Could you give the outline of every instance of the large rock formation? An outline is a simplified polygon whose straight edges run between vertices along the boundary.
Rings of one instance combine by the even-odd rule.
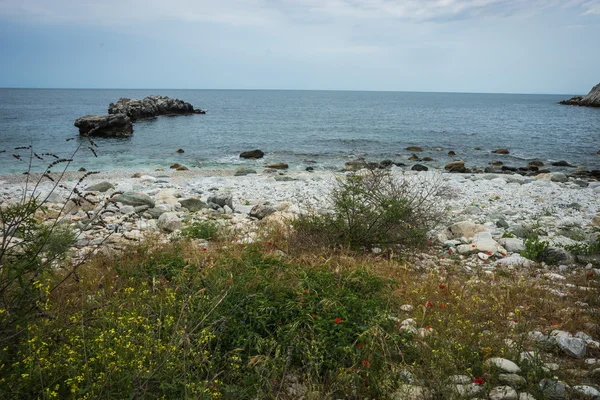
[[[194,108],[191,104],[178,99],[174,99],[164,96],[149,96],[141,100],[125,98],[120,98],[116,104],[110,103],[108,111],[109,115],[89,115],[79,118],[75,121],[75,126],[78,127],[81,135],[112,137],[123,137],[130,136],[133,132],[133,127],[132,122],[139,119],[143,119],[154,118],[160,115],[176,115],[205,114],[205,111]]]
[[[102,116],[94,115],[87,115],[77,119],[74,124],[74,125],[79,128],[80,135],[112,137],[125,137],[130,136],[133,132],[132,120],[124,114],[117,114],[115,115],[106,115]]]
[[[177,115],[204,114],[204,110],[196,110],[191,104],[178,99],[175,99],[164,96],[149,96],[141,100],[125,98],[120,98],[116,103],[110,103],[108,111],[109,114],[125,114],[133,121],[140,119],[145,119],[154,118],[161,115]]]
[[[581,106],[596,107],[600,107],[600,83],[594,86],[587,96],[575,96],[568,100],[561,101],[559,104]]]

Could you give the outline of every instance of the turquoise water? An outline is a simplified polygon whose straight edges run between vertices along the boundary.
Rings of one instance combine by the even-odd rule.
[[[238,156],[241,151],[259,148],[267,153],[265,161],[287,161],[292,169],[304,169],[308,164],[320,169],[340,169],[346,161],[359,157],[374,161],[389,159],[411,165],[405,146],[416,145],[426,149],[420,156],[434,158],[434,162],[422,163],[431,167],[442,166],[451,158],[445,154],[451,149],[470,166],[486,167],[490,161],[499,159],[512,166],[522,166],[532,159],[547,161],[565,160],[588,169],[600,169],[600,109],[563,106],[555,104],[569,95],[449,94],[445,93],[222,90],[70,90],[0,89],[0,152],[0,173],[20,173],[28,166],[14,159],[15,147],[32,144],[37,153],[51,152],[66,157],[82,141],[73,123],[76,118],[88,114],[105,114],[109,103],[121,97],[141,98],[153,93],[179,98],[207,111],[206,115],[167,117],[137,122],[131,138],[96,138],[98,158],[85,149],[76,156],[73,166],[92,170],[164,168],[175,162],[194,168],[217,169],[244,166],[261,167],[264,161],[243,161]],[[490,155],[490,150],[506,146],[512,152],[507,156]],[[176,154],[178,148],[183,148],[186,153]],[[435,146],[443,148],[443,152],[434,151]]]

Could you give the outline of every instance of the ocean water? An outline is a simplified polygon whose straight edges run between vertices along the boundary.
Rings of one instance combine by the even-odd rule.
[[[28,153],[15,147],[31,145],[37,153],[54,153],[68,158],[78,145],[83,145],[75,157],[71,169],[105,170],[118,169],[136,170],[166,168],[176,162],[191,168],[228,169],[243,166],[261,168],[264,162],[287,162],[291,169],[303,169],[310,165],[318,169],[340,169],[346,161],[362,157],[370,161],[389,159],[412,166],[406,146],[416,145],[426,149],[418,156],[434,158],[433,162],[421,163],[433,167],[441,167],[451,159],[446,153],[452,149],[469,166],[486,167],[490,161],[499,160],[518,168],[534,158],[546,162],[561,160],[589,169],[600,169],[600,109],[563,106],[555,104],[569,95],[525,95],[391,92],[232,90],[104,90],[0,89],[0,173],[21,173],[28,169],[28,161],[19,161],[12,155]],[[86,114],[107,114],[108,104],[122,97],[142,98],[153,93],[179,98],[207,111],[206,115],[166,117],[134,123],[134,135],[129,138],[95,138],[97,158],[93,156],[73,125],[75,119]],[[267,152],[266,158],[257,162],[239,159],[239,152],[257,148]],[[506,156],[489,154],[491,150],[506,147],[512,152]],[[45,157],[44,161],[34,160],[33,170],[40,170],[51,158]],[[180,148],[186,150],[182,155],[175,152]]]

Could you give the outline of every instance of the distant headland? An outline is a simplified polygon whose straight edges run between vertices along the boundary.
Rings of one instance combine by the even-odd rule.
[[[600,107],[600,83],[594,86],[587,96],[575,96],[570,99],[559,102],[559,104],[568,105],[580,106],[595,107]]]

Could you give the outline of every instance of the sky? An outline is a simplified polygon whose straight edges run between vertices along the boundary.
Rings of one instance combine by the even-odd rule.
[[[519,93],[585,94],[600,81],[600,0],[178,0],[173,2],[162,0],[0,0],[0,87],[64,88],[275,89],[291,89]]]

